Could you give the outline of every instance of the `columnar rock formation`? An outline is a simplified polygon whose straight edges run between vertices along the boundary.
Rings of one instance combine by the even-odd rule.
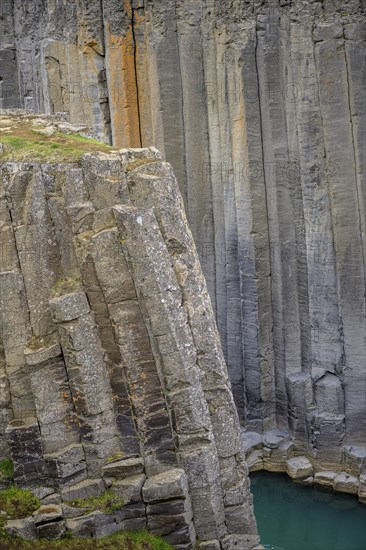
[[[86,123],[102,137],[120,147],[157,146],[175,169],[211,296],[240,419],[247,430],[295,443],[295,453],[303,453],[316,462],[338,470],[347,456],[358,457],[364,470],[366,422],[365,222],[366,216],[365,154],[365,0],[141,0],[9,1],[2,2],[4,31],[0,39],[3,106],[25,106],[40,111],[67,111],[73,121]]]
[[[2,418],[0,429],[0,453],[14,460],[14,481],[24,486],[54,486],[53,503],[101,493],[110,485],[125,498],[125,506],[113,516],[78,516],[63,507],[67,527],[79,535],[98,535],[120,529],[148,527],[149,531],[161,533],[177,548],[193,548],[197,536],[206,550],[255,547],[258,543],[247,474],[240,443],[240,427],[208,293],[174,173],[155,148],[85,154],[80,164],[5,161],[0,166],[1,231],[0,292],[1,347],[0,360]],[[7,128],[20,119],[7,118],[2,126]],[[29,124],[38,121],[37,117],[28,115]],[[48,128],[57,123],[43,119]]]

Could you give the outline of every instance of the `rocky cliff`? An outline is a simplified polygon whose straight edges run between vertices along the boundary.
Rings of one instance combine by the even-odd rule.
[[[0,119],[3,148],[0,170],[0,223],[2,251],[0,259],[0,355],[1,399],[0,450],[2,458],[9,457],[14,463],[14,481],[44,496],[44,509],[54,504],[54,513],[40,509],[35,518],[7,523],[9,531],[31,538],[37,535],[56,539],[68,529],[79,536],[97,536],[123,529],[147,528],[152,532],[161,534],[178,549],[193,548],[197,537],[206,550],[255,547],[258,542],[247,473],[240,445],[240,427],[208,293],[174,173],[155,148],[86,153],[71,162],[68,156],[80,141],[84,150],[98,145],[72,132],[72,127],[56,117],[9,113]],[[108,488],[123,499],[125,505],[108,515],[67,506],[75,500],[102,496]],[[23,160],[28,148],[32,161]]]
[[[365,0],[124,0],[2,1],[4,31],[0,39],[3,106],[24,106],[40,111],[67,111],[74,122],[85,123],[101,137],[119,147],[157,146],[175,170],[213,304],[240,420],[248,433],[243,438],[254,467],[281,468],[291,453],[304,455],[320,467],[347,471],[358,477],[366,468],[365,235],[366,203],[365,166]]]

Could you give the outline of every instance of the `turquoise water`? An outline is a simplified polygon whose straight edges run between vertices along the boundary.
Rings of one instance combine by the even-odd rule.
[[[267,549],[276,550],[366,550],[366,505],[361,504],[355,496],[333,493],[318,486],[308,487],[299,485],[291,481],[287,475],[264,472],[251,473],[251,484],[254,497],[254,507],[261,541]]]

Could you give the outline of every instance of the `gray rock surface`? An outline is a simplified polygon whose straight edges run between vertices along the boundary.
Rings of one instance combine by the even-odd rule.
[[[134,475],[122,480],[115,481],[112,485],[113,492],[122,497],[125,504],[130,504],[142,501],[142,488],[146,480],[146,476],[143,474],[138,475]]]
[[[181,0],[124,2],[122,7],[113,0],[39,2],[27,7],[22,0],[3,1],[0,23],[1,107],[27,107],[39,112],[64,112],[82,130],[86,128],[118,147],[158,147],[176,173],[210,294],[240,420],[248,430],[260,433],[276,428],[291,432],[297,452],[315,458],[322,467],[338,469],[342,462],[343,446],[365,446],[366,423],[365,280],[366,233],[365,150],[365,0],[336,1],[266,0],[259,2],[223,0],[216,2]],[[33,184],[40,214],[46,223],[26,228],[13,212],[18,228],[13,236],[7,220],[3,228],[8,273],[2,273],[3,285],[17,277],[15,248],[33,247],[40,241],[48,251],[45,260],[36,266],[31,258],[19,254],[24,280],[19,279],[10,310],[15,312],[24,307],[23,293],[28,292],[30,319],[24,322],[23,332],[47,321],[48,306],[43,300],[43,288],[31,282],[34,269],[41,280],[58,263],[46,238],[60,215],[54,199],[48,199],[50,217],[41,199],[43,184],[39,178]],[[211,363],[221,351],[216,342],[209,357],[200,307],[206,308],[207,295],[192,305],[189,255],[180,254],[176,262],[174,247],[188,246],[187,238],[177,244],[166,229],[169,201],[154,212],[161,229],[168,239],[199,355],[200,368],[206,368],[200,351]],[[108,195],[126,194],[126,184],[106,167],[107,181],[93,174],[94,159],[83,165],[91,177],[94,198],[82,192],[66,205],[74,233],[86,231]],[[154,182],[149,176],[149,165],[138,168],[142,153],[123,154],[129,173],[129,188],[139,206],[150,207],[154,192]],[[209,400],[210,385],[221,376],[222,406],[218,416],[231,407],[222,374],[205,377],[204,391]],[[5,352],[16,370],[22,361],[21,345]],[[232,442],[229,429],[218,444],[219,459]],[[19,192],[27,172],[14,180],[11,187]],[[27,401],[24,387],[18,388],[20,404]],[[131,449],[134,444],[132,433],[124,439]],[[178,227],[170,219],[170,230],[177,236]],[[141,192],[148,179],[151,194]],[[154,149],[150,160],[159,159]]]
[[[357,478],[347,473],[341,473],[334,478],[333,488],[338,491],[347,493],[358,494],[359,486],[359,482]]]
[[[35,524],[34,520],[31,516],[23,519],[13,520],[8,520],[6,523],[4,528],[9,535],[20,537],[27,540],[33,540],[37,538],[37,533]]]
[[[313,466],[307,458],[303,457],[295,457],[288,460],[286,465],[288,474],[291,478],[295,479],[302,478],[307,478],[312,475],[313,471]]]
[[[240,443],[240,425],[205,280],[172,168],[154,148],[88,153],[75,163],[58,162],[0,162],[1,201],[0,228],[7,226],[7,243],[17,251],[14,256],[7,253],[0,271],[1,331],[0,368],[10,392],[3,399],[9,419],[0,428],[6,455],[14,461],[14,481],[30,487],[52,485],[52,494],[35,515],[37,535],[52,539],[61,537],[67,528],[82,537],[97,537],[125,529],[147,529],[161,535],[177,549],[193,549],[197,537],[202,541],[241,540],[248,550],[259,543],[249,487],[248,473]],[[102,497],[108,489],[124,499],[124,506],[110,514],[97,510],[86,514],[82,500],[72,510],[69,501]],[[38,277],[52,267],[52,285],[44,285],[42,302],[30,294],[39,292]],[[34,240],[19,241],[14,236],[19,229],[28,236],[28,226],[44,237],[37,247]],[[59,124],[57,117],[39,118],[38,129],[48,124]],[[0,124],[13,116],[7,111],[0,118]],[[36,116],[28,113],[23,116],[34,124]],[[20,253],[24,255],[20,264],[15,261]],[[13,333],[5,329],[12,322]]]
[[[172,469],[152,477],[146,482],[143,488],[143,497],[145,502],[148,503],[163,501],[178,498],[183,498],[188,491],[188,485],[184,470]]]

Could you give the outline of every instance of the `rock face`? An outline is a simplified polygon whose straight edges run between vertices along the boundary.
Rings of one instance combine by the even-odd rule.
[[[0,93],[4,107],[23,106],[40,111],[66,111],[74,122],[86,124],[102,138],[120,147],[157,146],[175,170],[213,304],[240,420],[247,430],[265,435],[276,429],[285,433],[286,448],[252,456],[255,463],[285,469],[293,442],[295,454],[307,457],[325,470],[364,473],[366,421],[365,219],[366,215],[365,154],[365,82],[365,0],[266,0],[260,1],[236,0],[134,0],[123,2],[108,0],[28,2],[9,0],[2,3],[4,31],[0,37],[1,73]],[[87,224],[86,212],[93,206],[86,202],[76,223]],[[361,459],[349,461],[350,446]],[[15,275],[10,284],[21,284]]]
[[[196,538],[227,547],[253,548],[258,542],[247,473],[240,443],[240,426],[207,289],[173,170],[155,148],[122,150],[111,153],[87,153],[79,163],[9,162],[0,163],[0,221],[2,252],[0,260],[0,364],[2,413],[0,429],[1,454],[13,460],[15,482],[25,487],[53,486],[54,497],[46,491],[47,506],[41,509],[33,521],[8,526],[14,532],[57,538],[69,529],[79,536],[98,536],[122,529],[146,528],[162,535],[177,548],[193,548]],[[124,498],[125,506],[110,515],[69,508],[69,500],[101,496],[109,487]]]

